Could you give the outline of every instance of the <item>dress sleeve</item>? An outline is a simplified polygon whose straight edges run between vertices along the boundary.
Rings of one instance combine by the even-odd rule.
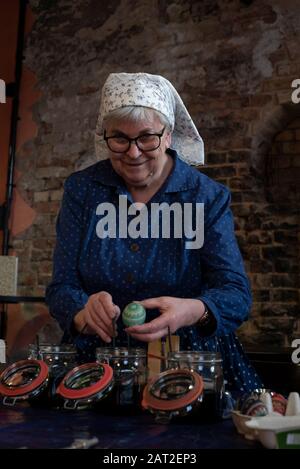
[[[202,281],[201,295],[198,297],[204,302],[215,317],[217,323],[215,333],[219,335],[227,334],[234,331],[248,318],[248,314],[251,306],[251,294],[248,279],[246,275],[241,254],[237,242],[234,231],[234,226],[232,213],[230,209],[230,193],[224,186],[217,197],[209,207],[205,217],[205,226],[204,243],[200,255],[201,259]]]
[[[82,183],[71,175],[65,182],[64,193],[61,208],[57,220],[56,228],[57,238],[53,261],[53,274],[51,283],[48,286],[46,292],[46,302],[49,308],[49,312],[58,322],[62,330],[71,334],[73,333],[73,316],[84,307],[88,299],[88,296],[83,289],[80,279],[78,268],[80,249],[83,237],[84,209],[85,193],[86,189]]]

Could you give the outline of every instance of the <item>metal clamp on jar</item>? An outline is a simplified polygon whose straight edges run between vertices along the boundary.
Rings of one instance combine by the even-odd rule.
[[[94,363],[86,363],[71,370],[62,380],[57,389],[57,394],[64,400],[64,409],[81,409],[89,407],[103,399],[109,394],[113,387],[113,371],[111,367],[106,364]]]
[[[166,371],[153,378],[145,388],[143,394],[142,407],[148,410],[155,415],[156,420],[161,423],[168,423],[174,417],[185,416],[195,410],[202,401],[203,391],[203,381],[200,375],[196,372],[184,369],[175,369]]]
[[[99,363],[110,365],[113,370],[114,380],[114,388],[104,403],[102,410],[110,412],[134,411],[140,409],[142,393],[143,389],[147,382],[148,371],[147,366],[147,357],[146,350],[139,348],[132,348],[128,349],[124,347],[118,347],[114,348],[108,347],[104,347],[96,349],[96,358]]]
[[[222,413],[222,403],[224,392],[224,385],[222,364],[222,360],[219,353],[204,351],[180,351],[168,353],[167,369],[186,369],[197,373],[202,377],[204,389],[203,396],[203,403],[197,408],[196,418],[209,418],[220,417]]]
[[[61,403],[56,392],[57,387],[68,371],[76,366],[77,362],[77,353],[75,348],[70,345],[61,345],[39,344],[29,344],[28,359],[19,361],[11,365],[4,370],[1,375],[1,388],[0,393],[3,397],[3,403],[6,405],[13,405],[19,400],[26,400],[32,405],[39,405],[55,407],[60,407]]]
[[[43,393],[47,389],[49,380],[49,369],[46,363],[40,360],[29,359],[19,361],[7,367],[0,375],[0,394],[2,397],[2,401],[4,405],[14,405],[18,401],[30,400],[35,398]]]

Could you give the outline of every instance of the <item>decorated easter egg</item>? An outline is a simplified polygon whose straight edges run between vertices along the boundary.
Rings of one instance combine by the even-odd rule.
[[[244,401],[241,407],[240,412],[243,414],[248,415],[248,413],[252,406],[256,404],[259,400],[259,396],[254,394],[249,394],[247,398]]]
[[[282,415],[285,415],[287,404],[287,399],[282,395],[278,393],[274,393],[272,396],[272,399],[273,411]]]
[[[128,327],[138,325],[140,325],[144,323],[146,318],[146,311],[144,307],[140,304],[138,303],[132,302],[125,307],[122,313],[122,318],[124,325]]]
[[[268,415],[268,409],[260,399],[257,399],[256,401],[252,403],[252,404],[247,410],[245,413],[246,415],[254,417],[263,416]]]

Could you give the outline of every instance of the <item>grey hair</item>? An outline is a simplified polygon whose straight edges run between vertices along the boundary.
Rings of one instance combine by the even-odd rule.
[[[173,130],[171,124],[166,116],[159,111],[148,107],[138,106],[125,106],[120,108],[119,108],[112,111],[103,118],[103,125],[104,129],[108,123],[110,124],[120,120],[128,120],[135,123],[142,120],[151,120],[156,117],[160,120],[161,124],[165,127],[167,131],[171,132]]]

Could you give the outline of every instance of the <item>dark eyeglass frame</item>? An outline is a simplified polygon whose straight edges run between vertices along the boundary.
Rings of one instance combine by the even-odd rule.
[[[106,132],[106,130],[104,130],[104,135],[103,139],[105,140],[108,147],[111,152],[115,153],[125,153],[130,149],[132,141],[133,143],[134,141],[139,150],[144,151],[153,151],[159,148],[161,144],[161,138],[163,135],[166,128],[166,126],[162,129],[161,133],[146,133],[134,138],[129,138],[128,136],[124,135],[115,136],[107,137]],[[158,145],[150,150],[143,150],[145,149],[139,147],[138,141],[141,137],[142,138],[146,136],[154,136],[159,137],[159,141]],[[128,141],[128,146],[126,150],[120,151],[112,150],[110,146],[109,145],[109,140],[112,139],[117,138],[120,137]]]

